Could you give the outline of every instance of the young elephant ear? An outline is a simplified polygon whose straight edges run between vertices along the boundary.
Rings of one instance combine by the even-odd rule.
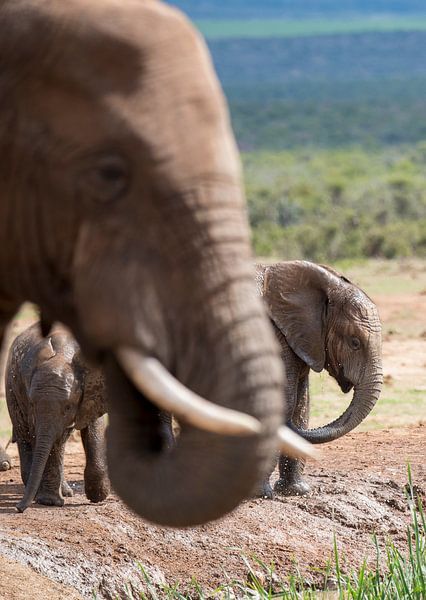
[[[265,269],[263,296],[268,308],[270,318],[284,335],[291,348],[306,364],[316,372],[320,372],[325,366],[325,322],[327,302],[327,282],[329,274],[315,264],[303,261],[280,262]]]
[[[75,418],[75,425],[76,429],[81,429],[86,427],[93,421],[107,412],[105,383],[102,372],[97,368],[93,366],[89,366],[82,357],[81,352],[77,352],[73,365],[76,379],[79,381],[81,388],[81,399],[79,403]]]

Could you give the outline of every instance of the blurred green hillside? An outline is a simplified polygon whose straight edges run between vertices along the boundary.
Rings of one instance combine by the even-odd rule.
[[[229,101],[233,125],[239,146],[244,154],[245,175],[255,250],[258,255],[329,261],[375,257],[426,256],[426,60],[426,0],[261,0],[175,0],[198,23],[207,38],[217,71]]]
[[[218,73],[229,100],[234,127],[240,147],[244,150],[296,148],[302,146],[329,147],[359,145],[371,147],[414,143],[426,139],[425,101],[426,95],[426,61],[420,59],[426,55],[426,33],[413,31],[394,33],[370,33],[287,38],[247,39],[231,39],[211,41],[210,45]]]
[[[244,156],[246,186],[255,252],[260,256],[272,256],[290,259],[303,258],[321,262],[333,262],[344,259],[358,259],[362,257],[390,258],[416,256],[426,257],[426,142],[406,149],[387,149],[379,151],[368,151],[364,149],[304,150],[273,153],[269,152],[249,153]]]

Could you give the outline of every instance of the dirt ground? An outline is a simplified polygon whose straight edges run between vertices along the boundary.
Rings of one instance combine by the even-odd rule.
[[[308,468],[308,479],[314,489],[308,497],[267,500],[248,500],[235,512],[220,522],[187,531],[162,529],[147,524],[128,511],[115,496],[98,506],[88,503],[83,492],[83,456],[79,442],[70,443],[66,471],[75,493],[62,509],[33,506],[23,514],[17,514],[14,507],[22,492],[18,468],[0,475],[0,547],[3,555],[19,564],[29,565],[37,572],[72,589],[62,597],[69,598],[76,589],[83,598],[90,598],[93,590],[99,598],[126,598],[122,585],[131,581],[137,589],[143,587],[136,563],[141,562],[155,584],[181,582],[183,590],[193,576],[207,589],[225,581],[227,577],[245,579],[248,570],[240,556],[254,555],[268,564],[274,561],[278,576],[291,572],[293,559],[297,561],[307,580],[320,582],[321,577],[306,566],[324,567],[332,552],[334,532],[349,565],[359,565],[365,557],[374,559],[375,551],[371,536],[375,531],[383,542],[387,535],[398,541],[403,541],[409,516],[404,490],[407,481],[406,462],[410,462],[416,483],[425,490],[426,476],[425,451],[426,426],[422,426],[353,434],[325,448],[321,462]],[[15,574],[10,565],[6,571],[13,580],[14,595],[3,593],[3,599],[62,598],[57,589],[47,596],[47,581],[42,596],[16,591]],[[5,570],[0,562],[0,572]]]
[[[84,496],[83,483],[84,458],[79,440],[75,439],[69,444],[66,459],[66,474],[75,492],[63,508],[31,507],[23,514],[16,513],[14,506],[23,493],[15,446],[10,447],[15,464],[11,471],[0,474],[0,600],[97,598],[106,599],[131,597],[131,590],[144,588],[143,577],[137,563],[143,565],[154,587],[166,582],[172,584],[179,582],[182,591],[188,588],[193,576],[208,590],[229,579],[246,579],[248,571],[242,556],[254,556],[268,564],[274,563],[279,578],[294,570],[294,560],[308,583],[320,583],[323,576],[316,568],[323,568],[332,554],[334,533],[345,564],[356,567],[366,558],[374,563],[376,553],[371,534],[377,533],[382,544],[387,537],[403,543],[409,514],[404,488],[407,482],[407,461],[411,464],[414,481],[424,498],[426,490],[426,414],[422,413],[412,425],[367,432],[355,432],[321,449],[321,461],[307,465],[307,478],[313,489],[307,497],[266,500],[249,500],[222,521],[194,529],[182,531],[158,528],[145,523],[125,508],[114,495],[100,505],[90,504]],[[384,338],[384,372],[388,382],[409,382],[421,393],[426,392],[426,322],[420,322],[426,314],[426,294],[418,293],[409,296],[376,297],[384,321],[393,322],[406,313],[420,315],[418,331],[387,331]]]

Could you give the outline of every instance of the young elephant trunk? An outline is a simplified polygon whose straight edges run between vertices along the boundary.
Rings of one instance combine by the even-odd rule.
[[[49,430],[45,430],[37,434],[35,448],[34,448],[32,464],[29,478],[26,485],[24,495],[21,501],[16,506],[18,512],[24,512],[33,501],[38,491],[45,469],[47,462],[55,440],[55,433]]]
[[[376,369],[374,375],[364,383],[354,387],[354,393],[350,404],[344,412],[334,421],[324,426],[306,430],[300,429],[292,425],[291,428],[308,441],[314,444],[326,443],[337,439],[347,434],[359,425],[368,415],[374,407],[380,395],[383,379],[381,365],[380,363]]]

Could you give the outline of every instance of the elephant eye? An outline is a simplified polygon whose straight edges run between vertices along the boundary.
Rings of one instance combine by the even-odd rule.
[[[351,336],[349,339],[349,345],[352,350],[359,350],[361,346],[361,342],[359,338],[355,336]]]
[[[105,154],[96,158],[95,163],[85,174],[84,179],[85,191],[89,196],[91,200],[97,203],[109,203],[116,200],[126,192],[128,188],[130,177],[128,164],[122,156],[111,154]]]

